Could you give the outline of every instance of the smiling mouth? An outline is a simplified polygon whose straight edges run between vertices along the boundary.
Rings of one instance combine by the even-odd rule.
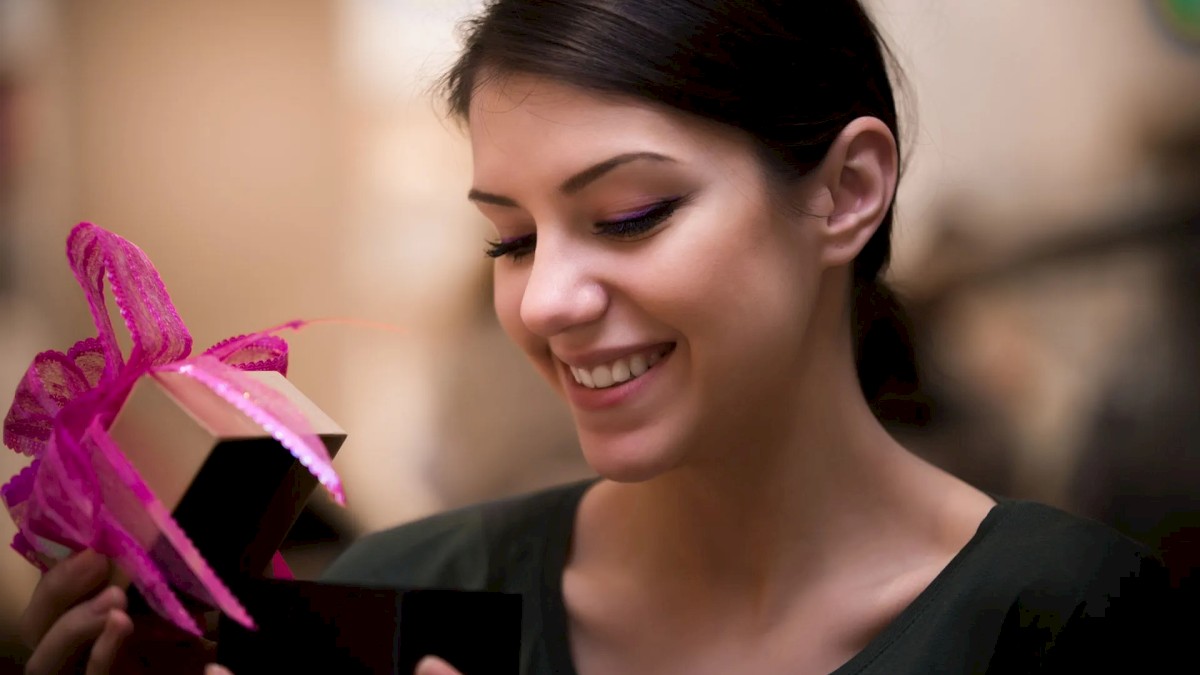
[[[567,366],[577,383],[589,389],[606,389],[636,379],[653,367],[675,348],[675,343],[664,345],[658,345],[636,353],[622,357],[611,362],[590,368]]]

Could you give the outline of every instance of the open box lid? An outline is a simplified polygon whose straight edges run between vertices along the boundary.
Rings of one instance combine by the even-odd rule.
[[[172,509],[177,505],[216,446],[225,441],[272,438],[264,429],[199,381],[180,373],[162,372],[138,380],[108,432],[166,508]],[[311,431],[319,437],[332,458],[345,440],[346,432],[281,374],[274,371],[248,371],[244,373],[288,399],[307,418]]]

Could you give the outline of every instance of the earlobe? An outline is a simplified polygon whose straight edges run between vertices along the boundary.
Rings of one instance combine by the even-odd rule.
[[[825,245],[822,257],[827,266],[834,267],[850,264],[879,226],[892,202],[897,181],[898,164],[895,139],[888,127],[877,118],[861,117],[848,124],[831,146],[818,170],[832,201],[832,210],[827,220],[823,234]]]

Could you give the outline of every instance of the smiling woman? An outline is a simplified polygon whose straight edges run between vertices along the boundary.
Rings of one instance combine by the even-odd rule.
[[[895,188],[895,149],[889,129],[876,119],[856,120],[844,145],[863,169],[854,180],[832,187],[815,174],[776,192],[748,135],[661,107],[601,96],[536,76],[506,75],[489,77],[476,89],[469,116],[475,167],[474,199],[496,226],[501,240],[491,251],[504,257],[495,266],[495,303],[502,326],[570,404],[587,461],[603,475],[624,480],[648,479],[693,457],[723,460],[739,443],[792,453],[782,435],[813,428],[814,401],[839,388],[856,391],[847,309],[849,261],[875,231]],[[797,427],[784,431],[784,419]],[[787,199],[795,208],[778,208]]]
[[[1076,671],[1133,655],[1146,660],[1164,602],[1162,568],[1144,548],[1097,524],[1039,505],[993,497],[916,458],[885,431],[877,404],[888,383],[913,370],[903,343],[880,343],[872,326],[904,324],[880,277],[886,265],[900,159],[896,113],[881,42],[859,1],[498,0],[468,26],[465,52],[445,80],[452,110],[467,123],[475,173],[468,196],[494,225],[495,308],[503,328],[571,409],[583,453],[600,479],[438,516],[366,537],[335,563],[326,578],[342,582],[509,591],[524,596],[521,673],[884,673]],[[92,622],[89,626],[105,661],[130,627]],[[47,598],[34,611],[39,629],[51,625],[62,598]],[[445,664],[427,663],[419,673],[452,672]]]
[[[465,52],[445,81],[451,109],[467,123],[475,176],[468,197],[495,226],[494,308],[506,332],[569,405],[584,455],[601,480],[444,515],[366,539],[333,566],[331,578],[399,584],[449,584],[519,591],[526,597],[522,673],[1017,672],[1078,669],[1128,656],[1149,659],[1164,587],[1161,567],[1144,549],[1101,526],[1043,506],[995,498],[915,458],[885,432],[880,395],[913,372],[897,305],[879,277],[887,263],[899,162],[898,123],[882,44],[859,2],[576,2],[494,2],[468,28]]]

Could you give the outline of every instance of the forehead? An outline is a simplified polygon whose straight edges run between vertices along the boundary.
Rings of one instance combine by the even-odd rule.
[[[600,94],[542,78],[517,74],[488,77],[477,90],[470,105],[468,120],[477,182],[502,181],[533,167],[556,176],[615,155],[635,151],[649,151],[667,155],[682,163],[702,162],[716,154],[743,153],[750,145],[736,132],[644,101]]]
[[[657,119],[665,125],[667,113],[638,100],[601,94],[548,79],[518,73],[488,75],[474,93],[469,110],[469,121],[472,131],[484,128],[507,128],[525,125],[582,128],[610,125],[614,122],[631,122],[652,123]]]

